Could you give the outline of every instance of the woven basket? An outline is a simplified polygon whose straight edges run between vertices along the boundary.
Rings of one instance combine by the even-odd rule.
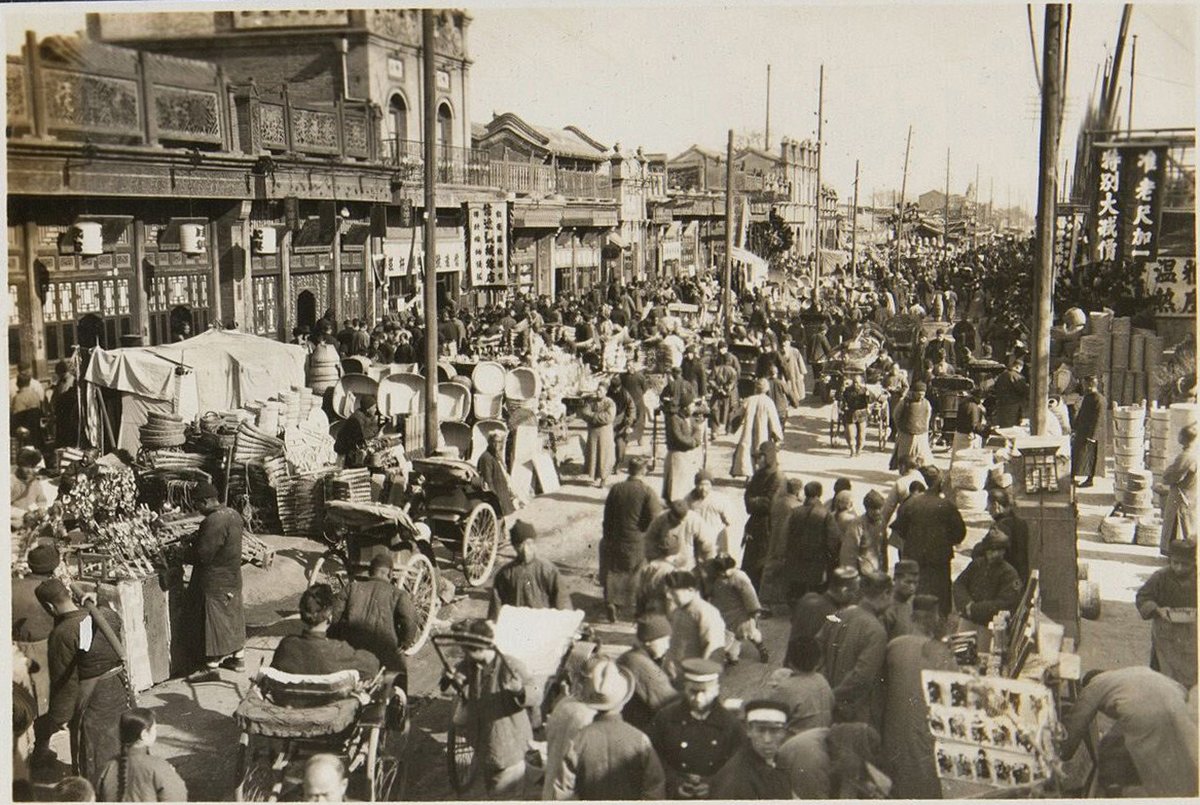
[[[1103,542],[1111,544],[1132,544],[1135,538],[1137,523],[1135,519],[1119,516],[1111,516],[1104,518],[1100,526],[1099,534]]]

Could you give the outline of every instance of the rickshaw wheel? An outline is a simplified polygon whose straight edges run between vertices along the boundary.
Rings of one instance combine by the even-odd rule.
[[[367,777],[367,795],[370,802],[388,802],[400,799],[403,793],[394,790],[396,781],[399,776],[400,761],[389,750],[387,738],[389,732],[381,727],[372,727],[368,737],[365,770]]]
[[[475,748],[461,732],[462,728],[454,724],[452,718],[447,735],[447,758],[449,779],[456,793],[465,794],[472,784],[475,770]]]
[[[412,643],[403,647],[405,654],[411,656],[416,654],[427,641],[434,621],[434,616],[437,610],[438,594],[435,569],[430,559],[418,550],[414,550],[409,557],[395,579],[396,586],[410,593],[417,616],[418,625],[417,634]]]
[[[829,425],[829,434],[830,446],[835,448],[839,429],[840,411],[836,399],[831,401]]]
[[[238,766],[240,770],[239,781],[234,794],[235,802],[266,802],[275,801],[276,772],[267,758],[253,752],[248,744],[243,743],[240,748]]]
[[[471,512],[463,523],[461,546],[463,570],[468,584],[472,586],[479,586],[486,581],[494,565],[499,545],[499,523],[494,510],[486,503],[480,502]]]

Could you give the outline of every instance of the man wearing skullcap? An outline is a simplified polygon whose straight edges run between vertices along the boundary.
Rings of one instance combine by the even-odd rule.
[[[903,799],[941,799],[941,791],[935,759],[933,739],[928,726],[928,706],[924,704],[922,670],[958,671],[957,663],[949,647],[941,641],[940,616],[937,597],[919,594],[910,603],[914,611],[913,633],[899,636],[888,643],[885,666],[887,683],[882,735],[885,758],[895,783],[894,796]]]
[[[790,599],[794,602],[808,593],[823,589],[827,580],[831,564],[835,566],[839,551],[841,534],[834,515],[821,500],[823,489],[819,481],[809,481],[804,488],[805,499],[802,505],[792,512],[788,520],[787,574],[791,582]]]
[[[884,498],[878,491],[871,489],[863,498],[863,513],[860,519],[858,554],[857,561],[860,572],[886,572],[888,555],[888,544],[886,524],[883,519]]]
[[[510,540],[517,554],[515,559],[502,567],[495,576],[488,618],[495,621],[503,605],[536,608],[571,609],[570,599],[559,575],[558,569],[552,562],[537,556],[536,547],[537,532],[532,524],[518,519],[510,531]]]
[[[744,493],[744,504],[749,517],[745,525],[741,566],[757,589],[760,585],[769,547],[771,522],[770,513],[774,499],[784,487],[784,477],[778,466],[778,447],[774,441],[763,441],[755,454],[754,474],[747,483]]]
[[[724,500],[713,495],[713,475],[707,470],[703,469],[695,474],[695,486],[686,499],[692,511],[698,515],[703,524],[703,531],[697,546],[697,561],[704,562],[710,560],[719,552],[728,552],[729,546],[728,530],[734,521]]]
[[[831,508],[838,533],[838,539],[836,553],[830,557],[827,575],[839,566],[858,566],[862,524],[860,516],[855,512],[852,494],[848,489],[836,492]]]
[[[663,708],[654,719],[648,733],[666,771],[668,799],[705,799],[711,796],[710,780],[739,749],[745,740],[743,726],[738,718],[727,710],[720,700],[720,664],[693,657],[682,663],[680,674],[683,698]]]
[[[405,651],[420,634],[418,615],[409,591],[392,582],[393,558],[391,551],[384,549],[370,561],[368,578],[354,579],[336,596],[332,618],[332,637],[344,640],[354,648],[370,651],[390,673],[390,682],[407,692],[407,656]]]
[[[54,626],[54,618],[42,605],[36,595],[36,588],[51,578],[60,561],[59,553],[53,545],[43,544],[32,548],[26,557],[30,572],[26,576],[12,579],[12,640],[38,668],[31,670],[31,677],[37,705],[37,715],[44,715],[49,704],[50,682],[47,649],[47,642]]]
[[[617,658],[617,663],[632,674],[634,681],[634,693],[622,711],[623,716],[627,722],[641,730],[646,731],[654,717],[662,707],[678,698],[679,694],[662,666],[670,646],[671,632],[670,622],[665,615],[654,613],[639,618],[636,627],[636,645]]]
[[[711,784],[710,797],[720,800],[790,800],[792,796],[789,774],[776,765],[777,754],[788,734],[788,713],[785,704],[768,699],[755,699],[746,703],[742,708],[747,740],[714,777]]]
[[[1170,609],[1197,609],[1196,544],[1191,540],[1175,540],[1169,546],[1169,565],[1151,575],[1137,593],[1135,603],[1142,618],[1152,621],[1150,667],[1161,672],[1189,688],[1197,684],[1197,658],[1194,622],[1175,623],[1170,620]]]
[[[883,674],[888,635],[881,619],[891,600],[892,580],[884,574],[870,574],[862,578],[862,596],[860,602],[840,609],[822,628],[817,637],[824,656],[824,674],[833,689],[835,698],[834,722],[857,721],[879,726],[882,714]]]
[[[926,384],[918,380],[913,385],[907,398],[897,405],[893,415],[897,431],[895,447],[888,469],[896,469],[901,456],[918,456],[926,463],[932,462],[933,456],[929,440],[929,427],[932,415],[931,403],[925,398]]]
[[[686,497],[691,482],[702,465],[705,422],[693,415],[691,399],[681,406],[679,398],[669,401],[664,398],[665,433],[664,438],[667,451],[662,490],[664,500],[674,500]],[[690,391],[691,385],[680,379],[679,385]]]
[[[988,650],[990,632],[987,626],[999,611],[1014,612],[1020,601],[1024,587],[1015,569],[1004,560],[1009,541],[1009,536],[993,526],[974,550],[972,561],[954,582],[953,593],[956,610],[963,619],[970,622],[967,626],[974,626],[979,634],[981,650]]]
[[[195,683],[219,680],[219,668],[223,666],[239,672],[244,670],[244,650],[246,638],[245,617],[242,596],[242,544],[244,523],[240,513],[220,503],[217,490],[210,482],[200,482],[193,493],[193,499],[198,501],[198,510],[205,515],[193,545],[193,569],[188,591],[193,621],[202,632],[202,653],[206,667],[188,678]]]
[[[665,578],[665,586],[674,609],[669,616],[671,623],[671,639],[665,666],[671,675],[677,678],[682,664],[686,659],[699,658],[723,663],[726,627],[719,610],[700,596],[697,579],[693,573],[677,569]]]
[[[665,510],[651,524],[645,535],[645,561],[665,560],[682,570],[692,570],[697,566],[698,550],[702,550],[703,523],[699,516],[691,510],[686,500],[681,499],[670,502]]]
[[[638,455],[629,459],[627,479],[613,485],[608,494],[604,507],[601,541],[599,545],[599,574],[609,620],[614,621],[619,617],[629,617],[635,607],[638,571],[645,561],[645,534],[662,509],[658,496],[645,480],[646,460]]]
[[[889,640],[913,631],[914,598],[919,583],[920,567],[914,560],[900,560],[894,565],[892,602],[884,615],[884,623],[888,633]]]

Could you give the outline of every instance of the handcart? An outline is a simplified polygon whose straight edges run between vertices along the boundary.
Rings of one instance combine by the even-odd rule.
[[[363,801],[395,801],[404,799],[407,770],[404,761],[409,731],[407,704],[403,692],[384,683],[382,673],[364,683],[353,670],[326,675],[307,676],[287,674],[271,668],[263,668],[233,715],[241,731],[236,801],[273,801],[298,799],[305,761],[314,754],[329,753],[342,757],[349,775],[352,795]]]
[[[494,647],[501,663],[506,656],[518,660],[544,688],[541,710],[535,714],[535,722],[551,710],[559,694],[564,692],[571,673],[599,651],[599,646],[583,628],[584,613],[577,610],[539,609],[506,606],[501,609],[495,625]],[[470,691],[457,672],[468,649],[481,645],[481,638],[466,633],[459,623],[449,632],[432,635],[432,643],[444,668],[454,696],[446,744],[449,780],[458,794],[466,793],[473,783],[477,770],[475,760],[476,739],[465,716],[471,706]]]
[[[427,640],[439,606],[438,572],[431,543],[429,527],[412,519],[404,509],[389,504],[327,501],[323,537],[330,547],[308,576],[312,582],[328,558],[337,558],[345,571],[343,575],[336,574],[329,580],[345,585],[350,579],[366,577],[372,560],[379,554],[390,554],[392,559],[392,580],[396,586],[409,592],[418,618],[416,636],[410,644],[402,647],[407,655],[414,655]]]
[[[958,408],[976,386],[970,378],[957,376],[942,376],[933,378],[930,382],[928,394],[933,410],[933,421],[930,433],[936,434],[943,443],[948,444],[952,443],[956,429]]]
[[[408,509],[413,519],[427,522],[434,537],[451,548],[460,562],[468,585],[481,586],[489,578],[498,554],[502,528],[499,502],[494,492],[486,488],[476,468],[468,462],[452,458],[430,457],[413,459],[408,488]]]

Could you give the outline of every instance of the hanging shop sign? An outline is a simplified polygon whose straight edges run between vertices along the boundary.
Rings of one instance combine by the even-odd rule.
[[[396,230],[390,229],[383,245],[383,263],[385,275],[389,277],[406,276],[415,273],[419,274],[425,271],[423,233],[418,230],[414,239],[413,229],[400,229]],[[435,264],[437,273],[462,272],[467,262],[463,227],[439,227],[437,232]]]
[[[1156,314],[1182,314],[1194,316],[1197,312],[1197,261],[1195,257],[1161,257],[1146,265],[1145,277],[1148,293],[1153,297]]]
[[[508,284],[508,212],[506,203],[484,203],[468,203],[468,224],[470,277],[472,286],[502,286]]]
[[[1094,213],[1095,229],[1095,259],[1100,262],[1111,261],[1118,264],[1128,261],[1141,263],[1156,260],[1158,252],[1158,234],[1162,202],[1162,181],[1166,160],[1166,146],[1161,144],[1109,144],[1095,146],[1098,183]]]

